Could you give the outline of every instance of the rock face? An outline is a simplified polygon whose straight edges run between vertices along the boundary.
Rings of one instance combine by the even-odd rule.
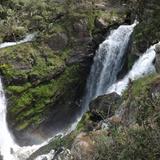
[[[77,2],[71,1],[69,3],[62,1],[54,1],[50,0],[43,3],[39,2],[34,4],[31,0],[23,3],[16,1],[12,2],[8,1],[2,2],[4,8],[3,13],[3,22],[0,26],[0,41],[4,42],[8,36],[13,40],[18,40],[22,37],[23,33],[37,32],[37,36],[35,41],[31,43],[27,43],[3,49],[0,50],[0,72],[3,79],[6,96],[8,100],[8,115],[7,117],[9,126],[13,133],[16,137],[18,142],[22,144],[35,143],[39,142],[55,134],[60,130],[66,127],[75,120],[77,115],[81,110],[80,104],[87,78],[95,51],[100,43],[104,40],[106,31],[109,32],[111,28],[125,22],[128,14],[125,10],[114,7],[114,15],[112,10],[104,11],[104,9],[96,9],[96,5],[90,1],[81,1]],[[105,20],[108,25],[107,30],[95,25],[96,18]],[[13,21],[8,19],[8,13],[12,12],[17,18],[16,22],[13,25]],[[7,35],[12,35],[11,37]]]
[[[89,107],[91,112],[94,114],[96,114],[103,117],[102,118],[102,119],[107,117],[111,117],[114,113],[117,108],[120,107],[117,105],[119,105],[121,101],[121,97],[117,94],[116,93],[112,93],[108,95],[100,96],[94,100],[90,103],[90,107]]]
[[[138,80],[133,83],[131,88],[123,95],[122,100],[117,107],[116,111],[112,117],[108,118],[106,117],[109,123],[109,127],[104,130],[101,129],[97,131],[93,131],[79,134],[72,145],[74,149],[70,151],[75,157],[75,159],[79,160],[83,156],[89,159],[100,159],[100,160],[109,158],[112,159],[119,159],[120,154],[122,158],[136,158],[137,159],[145,157],[148,159],[154,155],[153,153],[157,153],[160,147],[156,140],[159,139],[160,137],[157,133],[157,129],[159,133],[159,119],[156,115],[160,113],[159,103],[160,95],[160,79],[159,75],[149,76],[142,79]],[[149,142],[147,140],[150,136],[150,134],[155,136],[157,139],[151,138]],[[140,152],[137,150],[137,146],[143,146],[143,148]],[[152,150],[152,154],[148,152],[144,154],[144,151],[148,150]],[[102,98],[108,99],[107,95]],[[93,147],[91,151],[87,148],[90,148]],[[154,152],[151,148],[154,146]],[[153,157],[156,159],[156,155]],[[104,100],[101,99],[103,103]]]
[[[68,38],[66,34],[64,33],[56,33],[52,35],[53,36],[48,39],[48,44],[50,48],[56,51],[59,50],[63,50],[66,46],[67,48],[68,42]]]
[[[136,28],[133,37],[133,49],[132,53],[135,54],[140,54],[144,53],[146,49],[150,47],[150,45],[152,45],[158,42],[160,33],[158,27],[156,27],[160,25],[159,23],[160,15],[160,1],[153,0],[149,1],[151,0],[142,1],[132,1],[133,12],[132,13],[134,18],[135,13],[137,14],[138,19],[140,23]],[[135,12],[134,11],[135,9]]]
[[[82,40],[86,38],[84,37],[89,37],[89,33],[87,28],[87,24],[88,22],[84,19],[80,19],[79,21],[74,23],[73,26],[73,30],[78,38]]]
[[[75,160],[79,160],[83,159],[92,160],[96,159],[101,160],[107,159],[116,160],[132,159],[136,160],[143,159],[160,159],[159,153],[160,147],[159,143],[160,137],[159,133],[160,133],[160,92],[159,59],[159,46],[156,47],[157,56],[155,64],[158,72],[157,74],[145,77],[141,79],[134,81],[121,98],[115,93],[98,97],[90,103],[90,110],[85,114],[75,130],[70,134],[58,141],[52,142],[50,144],[39,150],[39,152],[49,152],[48,148],[58,149],[63,146],[67,148],[71,151],[71,155]],[[133,37],[132,51],[133,55],[140,54],[144,52],[150,45],[156,43],[159,39],[159,30],[157,26],[159,26],[159,13],[160,6],[159,1],[155,0],[135,0],[123,1],[109,0],[109,6],[113,8],[114,4],[114,9],[122,3],[126,3],[132,10],[131,14],[134,18],[136,14],[140,23],[136,28]],[[94,40],[97,45],[103,38],[102,31],[107,25],[111,26],[113,21],[106,21],[109,23],[104,24],[104,20],[97,24],[97,20],[93,22],[95,28],[93,30],[93,25],[88,31],[88,23],[87,19],[84,21],[82,17],[72,24],[71,31],[75,31],[72,39],[73,44],[81,44],[80,42],[86,42],[85,39],[89,37]],[[86,48],[86,44],[84,49],[83,47],[75,47],[69,58],[67,57],[65,65],[68,67],[74,64],[81,64],[81,67],[85,65],[88,58],[93,55],[92,52],[83,53]],[[99,10],[101,8],[108,20],[108,17],[104,11],[104,7],[108,4],[101,4],[102,0],[95,3],[101,3],[97,5]],[[77,92],[73,92],[70,99],[67,98],[66,108],[70,107],[69,103],[73,96]],[[63,106],[65,99],[63,94],[59,100],[59,102],[64,98],[63,102],[57,106]],[[76,82],[75,87],[81,80],[82,76],[80,76]],[[94,34],[90,37],[87,33],[91,33]],[[111,16],[111,20],[115,19],[115,16]],[[73,106],[78,106],[77,103],[73,103]],[[66,89],[72,91],[73,87]],[[102,20],[102,17],[98,17],[98,20]],[[54,112],[50,114],[46,114],[52,116]],[[101,124],[106,125],[103,128]],[[90,43],[87,43],[87,48]],[[68,74],[64,79],[66,80]],[[98,38],[102,36],[102,39]],[[78,50],[74,49],[78,48]],[[68,84],[68,82],[64,84]]]
[[[155,66],[158,73],[160,73],[160,45],[156,45],[156,59]]]

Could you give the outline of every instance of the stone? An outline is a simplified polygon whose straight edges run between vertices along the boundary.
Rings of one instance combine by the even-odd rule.
[[[155,50],[157,54],[156,55],[155,67],[157,72],[160,73],[160,45],[156,45]]]
[[[105,11],[106,9],[106,4],[104,3],[100,3],[98,4],[99,3],[95,4],[96,9],[102,10]]]
[[[48,46],[52,49],[56,51],[63,50],[68,44],[68,38],[66,34],[64,33],[56,33],[54,34],[49,38],[47,44],[48,42]]]
[[[103,18],[101,17],[99,18],[97,18],[95,22],[95,24],[98,28],[103,29],[107,28],[109,25],[109,23],[105,22]]]
[[[116,93],[112,93],[107,95],[97,97],[97,98],[90,103],[90,107],[89,107],[91,112],[96,115],[97,114],[103,117],[101,118],[104,119],[105,119],[110,117],[114,115],[115,109],[119,107],[118,106],[121,102],[121,97]]]
[[[156,80],[152,85],[151,89],[150,90],[150,94],[151,94],[153,99],[158,99],[160,96],[160,78],[156,79]],[[158,107],[158,106],[157,105],[157,107]]]
[[[90,37],[87,26],[87,21],[84,19],[83,19],[79,20],[79,21],[74,23],[73,26],[73,30],[75,33],[76,37],[83,40],[84,39],[87,37]]]
[[[121,117],[117,115],[115,115],[111,117],[108,119],[109,122],[114,125],[122,123],[121,122]]]
[[[76,22],[73,26],[75,32],[86,32],[87,30],[87,26],[85,20],[81,20],[80,22]]]

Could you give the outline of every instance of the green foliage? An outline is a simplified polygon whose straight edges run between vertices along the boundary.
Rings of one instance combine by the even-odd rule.
[[[157,129],[150,128],[144,129],[146,128],[139,128],[135,129],[126,129],[115,135],[114,136],[110,142],[107,141],[105,137],[99,137],[97,144],[97,149],[96,147],[97,154],[95,159],[98,160],[115,160],[113,159],[120,160],[143,160],[141,159],[148,160],[156,160],[160,158],[159,150],[160,148],[159,142],[160,138],[160,134],[159,133],[160,131],[159,127],[157,131]]]
[[[34,87],[27,84],[26,83],[23,87],[13,86],[8,86],[8,91],[13,94],[10,98],[11,105],[10,103],[9,114],[10,112],[11,116],[16,116],[16,120],[18,123],[17,129],[19,130],[23,129],[27,126],[28,127],[31,125],[39,125],[41,122],[43,115],[44,117],[43,113],[47,111],[49,109],[48,106],[56,100],[56,96],[59,95],[63,96],[62,95],[66,94],[67,97],[68,95],[68,90],[78,83],[79,79],[79,75],[77,75],[79,71],[79,66],[75,65],[75,66],[68,67],[65,71],[58,79],[54,80],[46,81],[43,85],[43,83],[38,85]],[[17,95],[16,97],[16,93],[20,93]]]
[[[141,7],[141,11],[138,13],[140,18],[140,24],[136,26],[134,33],[134,35],[135,43],[140,52],[144,52],[146,48],[147,48],[152,44],[154,44],[160,40],[160,30],[159,32],[160,22],[160,2],[155,0],[154,0],[152,1],[147,1],[149,2],[143,1],[137,2],[141,4],[139,4],[139,10]]]
[[[97,144],[96,151],[96,160],[115,160],[113,159],[120,160],[156,160],[160,158],[159,149],[160,151],[160,146],[159,142],[160,138],[160,127],[159,122],[160,118],[160,95],[156,94],[156,95],[153,99],[153,95],[152,91],[155,84],[159,84],[160,83],[158,75],[153,75],[138,80],[133,83],[128,92],[127,91],[123,97],[125,101],[127,100],[133,102],[127,104],[126,108],[133,107],[136,109],[136,114],[132,115],[136,120],[134,125],[132,125],[128,128],[122,125],[119,127],[114,127],[110,129],[110,136],[108,137],[111,141],[104,140],[105,137],[102,135],[97,139],[96,146]]]

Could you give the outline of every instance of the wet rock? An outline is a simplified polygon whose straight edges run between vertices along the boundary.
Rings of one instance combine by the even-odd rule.
[[[74,23],[73,26],[73,30],[75,33],[77,38],[81,39],[85,39],[86,37],[90,37],[87,26],[87,21],[84,19],[83,19],[79,20],[79,21]]]
[[[159,74],[160,72],[160,45],[156,45],[156,46],[155,50],[157,54],[156,55],[156,59],[155,64],[156,70]]]
[[[84,65],[88,65],[89,64],[90,66],[90,61],[91,61],[94,55],[93,53],[89,53],[86,49],[82,48],[78,48],[74,50],[71,55],[66,61],[67,66],[68,65],[71,65],[79,63],[83,63]]]
[[[64,33],[56,33],[53,35],[48,40],[48,46],[52,49],[57,51],[58,50],[63,50],[68,44],[68,38],[66,34]]]
[[[54,156],[53,160],[74,160],[69,149],[63,148],[62,148],[61,152]]]
[[[117,107],[121,102],[121,97],[116,93],[112,93],[107,95],[97,97],[97,98],[90,103],[90,110],[93,114],[101,116],[102,118],[103,119],[111,117],[114,113]]]

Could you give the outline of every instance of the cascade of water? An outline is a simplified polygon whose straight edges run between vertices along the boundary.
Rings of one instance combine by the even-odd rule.
[[[20,147],[15,141],[8,128],[6,119],[7,109],[6,101],[2,83],[0,77],[0,124],[1,128],[0,133],[0,155],[2,155],[3,159],[4,160],[25,160],[34,152],[43,146],[47,145],[50,141],[52,139],[58,136],[64,136],[64,134],[62,133],[57,134],[57,135],[52,138],[50,138],[41,144],[40,145],[36,145]],[[33,41],[34,37],[35,37],[36,33],[34,33],[26,36],[23,40],[16,42],[8,42],[0,44],[0,49],[8,47],[17,45],[28,42]],[[53,150],[49,156],[50,159],[53,155]],[[69,132],[64,133],[66,132],[63,133],[68,134]],[[42,157],[43,159],[43,156]]]
[[[55,152],[54,150],[51,150],[49,153],[44,155],[39,156],[34,160],[45,160],[43,159],[52,160],[54,158]]]
[[[155,49],[156,44],[152,46],[141,56],[140,57],[135,63],[132,68],[126,76],[121,80],[117,82],[110,87],[109,88],[107,91],[107,93],[115,92],[121,95],[125,89],[126,89],[128,85],[130,80],[132,81],[144,76],[155,72],[155,68],[153,64],[153,62],[155,58],[156,54]]]
[[[24,39],[16,42],[7,42],[0,44],[0,49],[13,46],[24,43],[32,41],[35,36],[36,33],[32,33],[32,34],[27,35]]]
[[[48,143],[46,142],[44,142],[44,143],[40,145],[36,145],[25,147],[21,147],[16,144],[12,135],[11,135],[7,125],[6,116],[7,108],[5,96],[3,89],[3,84],[2,86],[1,77],[0,80],[0,124],[1,128],[0,133],[0,153],[3,157],[3,160],[21,160],[25,159],[36,150],[42,146]],[[1,44],[0,45],[0,49],[3,48],[20,44],[32,41],[35,35],[36,34],[30,34],[23,39],[23,40],[16,42],[8,42]],[[18,155],[22,155],[21,157]],[[22,158],[23,157],[25,158]]]
[[[111,32],[110,36],[100,45],[98,50],[96,53],[89,77],[87,82],[86,93],[86,94],[83,100],[82,105],[85,111],[87,109],[90,101],[94,98],[100,95],[105,94],[107,89],[114,83],[116,82],[118,73],[119,73],[122,68],[123,62],[123,58],[126,52],[127,47],[130,39],[131,33],[132,35],[133,30],[137,23],[137,21],[135,21],[135,23],[131,25],[122,25],[117,29]]]
[[[13,159],[13,155],[11,153],[11,149],[12,147],[17,148],[17,146],[14,141],[13,138],[8,129],[6,119],[6,102],[4,93],[2,83],[0,78],[0,124],[1,128],[0,133],[0,151],[3,156],[4,160],[11,160]]]
[[[123,25],[121,26],[117,29],[112,32],[111,33],[109,37],[101,44],[98,50],[94,59],[94,63],[92,66],[91,72],[87,83],[87,92],[82,105],[85,107],[88,106],[89,102],[95,97],[99,95],[104,94],[109,87],[110,86],[114,83],[115,83],[118,74],[122,67],[123,63],[123,58],[131,35],[135,26],[136,26],[137,22],[136,22],[132,25]],[[8,129],[6,121],[6,108],[5,99],[3,91],[1,88],[2,92],[2,98],[0,97],[1,100],[3,105],[4,105],[2,110],[0,117],[4,117],[2,121],[1,120],[1,125],[5,127],[6,129],[7,134],[2,134],[2,139],[0,143],[3,142],[4,146],[0,144],[0,149],[1,153],[3,156],[4,160],[24,160],[28,158],[30,154],[31,154],[42,146],[48,143],[48,141],[47,141],[40,145],[37,145],[25,147],[21,147],[16,144],[13,139]],[[13,42],[5,43],[0,45],[0,48],[2,48],[19,44],[27,42],[32,40],[32,36],[27,36],[24,40],[17,42]],[[76,122],[74,126],[76,126]]]

